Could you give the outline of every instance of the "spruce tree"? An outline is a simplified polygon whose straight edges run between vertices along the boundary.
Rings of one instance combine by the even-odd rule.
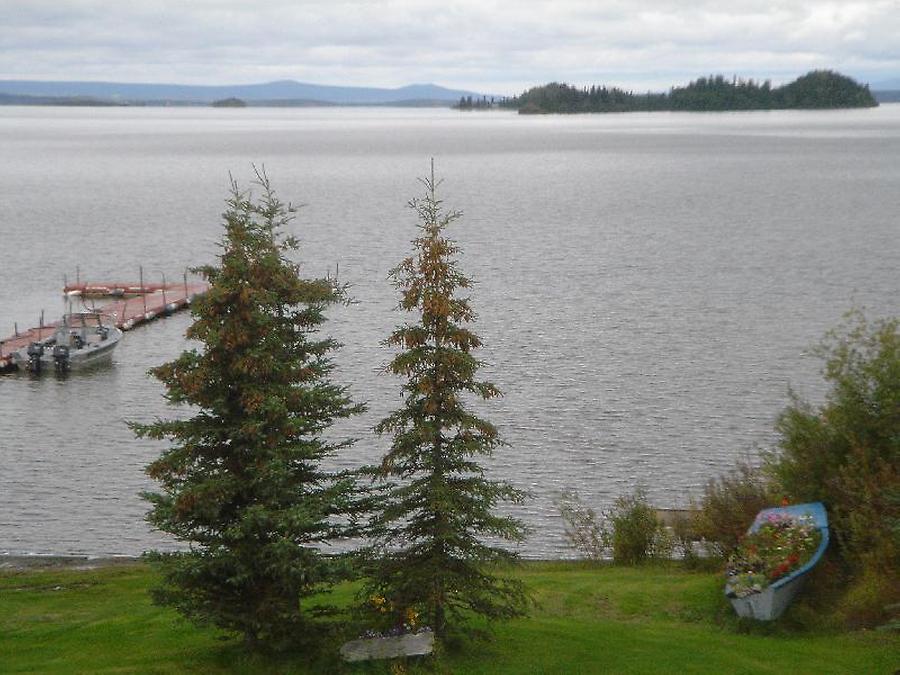
[[[193,322],[186,335],[201,346],[184,352],[175,360],[150,371],[164,384],[169,403],[190,406],[190,417],[132,425],[138,436],[169,440],[170,446],[145,470],[162,488],[144,495],[152,504],[147,521],[189,546],[187,550],[150,555],[162,572],[162,584],[152,592],[157,603],[172,606],[191,619],[241,633],[250,646],[282,646],[315,636],[316,618],[302,608],[300,599],[323,590],[340,578],[340,568],[318,548],[336,537],[354,534],[355,487],[350,477],[323,470],[321,460],[353,442],[327,440],[325,434],[334,421],[362,411],[350,399],[345,388],[330,382],[330,354],[339,346],[333,340],[317,336],[326,306],[343,298],[343,290],[331,280],[306,280],[288,256],[299,247],[296,240],[282,232],[296,210],[278,199],[263,171],[257,171],[258,199],[232,182],[218,264],[198,269],[211,285],[207,293],[192,304]]]
[[[389,484],[376,520],[376,561],[366,593],[384,596],[399,613],[414,611],[442,637],[454,628],[464,629],[467,615],[477,614],[492,620],[524,615],[528,600],[522,583],[502,576],[497,564],[514,560],[517,556],[499,543],[523,541],[526,529],[518,519],[495,512],[501,502],[521,502],[526,495],[506,482],[488,479],[478,460],[504,444],[495,426],[471,410],[471,402],[499,397],[501,392],[491,383],[475,379],[482,363],[471,354],[482,344],[478,336],[466,326],[477,318],[465,294],[474,282],[460,271],[456,257],[461,249],[444,235],[445,228],[462,215],[456,211],[445,212],[437,197],[433,165],[430,177],[421,180],[426,193],[408,204],[418,214],[420,234],[413,242],[414,253],[389,273],[400,294],[399,309],[414,315],[410,321],[398,326],[384,344],[400,350],[387,366],[388,372],[405,378],[403,406],[377,424],[376,433],[392,435],[392,445],[377,471]]]

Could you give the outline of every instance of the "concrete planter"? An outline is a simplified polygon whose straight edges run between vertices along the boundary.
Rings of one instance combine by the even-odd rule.
[[[340,648],[340,653],[344,661],[350,662],[411,656],[422,656],[432,653],[434,646],[434,633],[430,630],[425,630],[418,633],[411,633],[397,636],[366,638],[358,639],[346,643]]]

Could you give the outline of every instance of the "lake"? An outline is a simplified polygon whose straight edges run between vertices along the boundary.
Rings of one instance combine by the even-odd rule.
[[[491,473],[530,491],[534,499],[515,511],[535,528],[522,553],[534,557],[569,556],[554,499],[571,487],[598,510],[642,484],[657,507],[683,507],[707,480],[776,441],[772,426],[792,389],[818,402],[826,391],[811,346],[853,306],[865,306],[872,317],[900,314],[900,104],[862,110],[540,116],[390,108],[274,109],[0,107],[0,335],[63,313],[62,278],[137,280],[140,265],[148,282],[181,277],[185,268],[215,259],[230,172],[246,186],[254,163],[264,166],[282,199],[304,204],[291,228],[302,241],[302,263],[310,276],[338,269],[358,303],[332,312],[324,331],[343,342],[335,375],[370,411],[334,431],[361,439],[332,462],[344,468],[378,460],[388,443],[370,434],[375,422],[400,404],[400,380],[378,373],[390,355],[378,344],[402,318],[386,273],[409,252],[416,221],[405,202],[422,191],[417,180],[435,159],[445,205],[465,212],[450,232],[464,249],[462,268],[478,280],[473,296],[486,374],[506,395],[483,409],[509,442],[490,462]],[[173,544],[146,526],[140,491],[153,488],[141,471],[163,446],[134,438],[124,422],[170,415],[159,386],[145,372],[184,350],[189,314],[183,313],[126,333],[110,367],[68,377],[0,376],[0,553],[135,554]]]

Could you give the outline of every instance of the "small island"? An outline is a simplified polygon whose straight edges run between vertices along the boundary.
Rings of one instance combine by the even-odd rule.
[[[242,108],[247,107],[247,103],[244,100],[234,97],[223,99],[212,102],[212,107],[223,108]]]
[[[750,79],[726,78],[721,75],[700,78],[682,87],[673,87],[668,92],[639,94],[614,87],[596,86],[580,88],[563,83],[553,83],[529,89],[519,96],[506,99],[499,104],[503,107],[517,110],[521,114],[663,111],[717,111],[795,109],[828,109],[874,107],[878,104],[866,85],[861,85],[851,78],[829,70],[818,70],[808,73],[785,85],[773,88],[769,80],[760,83]]]

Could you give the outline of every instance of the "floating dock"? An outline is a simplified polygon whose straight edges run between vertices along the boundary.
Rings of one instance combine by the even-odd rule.
[[[91,307],[91,311],[96,311],[111,317],[114,324],[123,331],[127,331],[139,325],[188,307],[192,300],[208,290],[208,284],[204,282],[150,285],[129,283],[100,283],[66,284],[64,291],[68,297],[116,298],[101,305]],[[11,357],[13,353],[33,342],[39,342],[52,336],[60,322],[51,322],[22,331],[0,341],[0,374],[16,369]]]
[[[144,284],[129,282],[122,283],[118,282],[86,282],[84,283],[66,284],[63,289],[63,294],[69,296],[98,297],[123,297],[129,295],[141,295],[150,294],[164,290],[172,290],[184,284]]]

